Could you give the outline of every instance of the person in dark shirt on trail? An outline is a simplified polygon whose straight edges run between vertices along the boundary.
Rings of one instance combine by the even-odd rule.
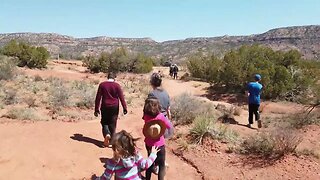
[[[250,82],[247,86],[248,99],[249,107],[249,119],[248,117],[249,122],[248,126],[250,129],[253,123],[253,115],[255,115],[255,119],[258,123],[258,128],[260,128],[262,127],[262,123],[261,123],[259,111],[260,103],[260,95],[263,87],[260,83],[261,79],[261,75],[257,74],[254,77],[255,81],[254,82]]]
[[[96,96],[95,103],[95,110],[94,114],[97,118],[101,111],[101,119],[102,131],[104,139],[104,145],[108,147],[110,139],[112,138],[116,130],[117,121],[119,112],[119,99],[120,99],[124,114],[127,114],[127,108],[122,89],[121,88],[119,84],[115,82],[116,74],[112,72],[108,73],[108,80],[104,82],[100,83]]]
[[[175,64],[174,63],[173,72],[173,78],[176,79],[177,79],[178,76],[177,75],[179,70],[177,65]]]

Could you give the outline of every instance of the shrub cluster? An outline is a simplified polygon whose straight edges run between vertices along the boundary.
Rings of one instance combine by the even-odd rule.
[[[207,116],[213,115],[216,111],[212,105],[208,103],[203,102],[197,98],[188,93],[184,93],[174,98],[171,106],[172,120],[177,124],[191,124],[197,116],[202,115],[209,115]]]
[[[266,131],[256,134],[242,142],[241,147],[241,152],[245,154],[255,155],[260,156],[271,158],[278,158],[283,156],[287,154],[293,153],[302,140],[300,136],[293,130],[288,128],[282,128],[280,129],[276,128],[276,129],[270,131]]]
[[[2,48],[2,54],[7,55],[5,56],[16,57],[18,60],[18,66],[22,67],[26,66],[30,68],[45,68],[47,64],[47,61],[50,55],[46,48],[42,47],[35,47],[23,42],[18,42],[14,40],[12,40]]]
[[[193,77],[200,78],[211,83],[219,87],[223,87],[230,92],[243,92],[246,88],[247,83],[253,80],[253,75],[257,73],[262,74],[262,84],[264,84],[264,88],[262,96],[267,99],[284,98],[288,100],[294,100],[299,96],[306,92],[314,85],[318,78],[320,63],[313,61],[308,61],[302,60],[301,55],[297,50],[291,50],[287,52],[275,51],[268,47],[255,45],[251,46],[243,46],[236,50],[232,50],[225,54],[224,58],[219,58],[213,55],[204,55],[203,53],[199,52],[188,58],[188,69]]]
[[[206,115],[200,115],[195,118],[189,133],[190,134],[192,139],[191,140],[196,143],[203,143],[203,139],[206,137],[210,137],[209,138],[233,143],[238,140],[238,135],[236,132],[229,129],[225,126],[221,124],[217,123],[214,117],[210,117]]]
[[[92,73],[107,72],[125,72],[142,73],[146,73],[151,71],[153,66],[153,59],[143,54],[134,55],[130,53],[128,53],[124,48],[120,48],[118,49],[117,49],[111,53],[106,53],[106,52],[99,54],[101,55],[97,58],[92,56],[85,57],[83,61],[85,67],[86,66]]]
[[[16,64],[13,59],[11,59],[5,56],[0,56],[0,80],[8,80],[13,78],[15,74],[16,70]]]

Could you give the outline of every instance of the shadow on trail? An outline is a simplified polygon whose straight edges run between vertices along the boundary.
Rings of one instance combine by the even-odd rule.
[[[245,127],[250,129],[257,130],[259,129],[253,127],[249,128],[248,125],[239,123],[237,124],[235,125],[237,125]]]
[[[205,88],[206,92],[207,93],[201,96],[204,97],[205,97],[212,101],[221,101],[236,105],[240,106],[248,104],[247,103],[247,97],[242,93],[237,92],[237,90],[232,90],[234,91],[228,90],[224,87],[214,86],[210,86],[212,87]]]
[[[93,144],[99,147],[100,148],[104,148],[103,142],[89,137],[84,136],[81,134],[74,134],[74,135],[70,137],[72,139],[78,141],[89,143]]]

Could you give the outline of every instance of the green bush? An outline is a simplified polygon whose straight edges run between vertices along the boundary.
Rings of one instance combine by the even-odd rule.
[[[8,80],[13,78],[15,74],[16,70],[16,65],[14,61],[14,60],[4,56],[0,56],[0,80]]]
[[[133,61],[134,61],[131,67],[132,69],[131,68],[130,72],[139,73],[147,73],[151,71],[152,71],[153,65],[153,59],[144,55],[145,54],[140,54],[136,57],[135,57]]]
[[[198,116],[194,121],[191,129],[190,130],[190,134],[192,138],[193,141],[197,143],[202,143],[204,137],[208,137],[212,136],[211,132],[212,130],[213,122],[214,120],[205,116]]]
[[[18,42],[14,40],[13,40],[6,44],[2,50],[2,53],[5,55],[18,58],[18,66],[22,67],[26,66],[30,68],[45,68],[47,64],[47,61],[50,55],[46,48],[42,47],[35,47],[23,42]]]
[[[105,72],[105,73],[110,72],[125,72],[142,73],[146,73],[151,71],[153,66],[153,59],[142,54],[135,55],[128,53],[127,52],[124,48],[120,48],[118,49],[117,49],[111,53],[101,53],[99,57],[97,58],[91,56],[87,57],[83,60],[84,66],[86,66],[90,72],[94,73]]]
[[[247,83],[253,80],[253,75],[257,73],[262,74],[262,84],[264,85],[262,97],[268,99],[274,99],[279,98],[296,101],[306,93],[316,83],[320,73],[319,69],[320,63],[318,62],[310,62],[301,59],[301,54],[295,50],[287,51],[289,52],[274,51],[270,48],[262,46],[252,45],[254,46],[243,46],[236,50],[232,50],[225,54],[223,58],[220,59],[213,55],[204,55],[203,53],[199,52],[192,56],[188,60],[188,69],[193,77],[200,78],[216,86],[225,88],[225,92],[240,93],[244,92]]]
[[[229,129],[227,126],[217,123],[213,116],[210,117],[206,115],[200,115],[195,118],[195,119],[193,123],[189,133],[191,137],[193,142],[198,143],[203,143],[203,139],[206,137],[217,140],[227,142],[236,143],[239,135],[234,131]]]

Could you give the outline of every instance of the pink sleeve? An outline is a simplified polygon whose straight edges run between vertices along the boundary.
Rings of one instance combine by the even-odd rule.
[[[163,115],[162,114],[161,119],[165,124],[168,130],[169,129],[171,128],[171,124],[168,119],[169,118],[167,118]]]

